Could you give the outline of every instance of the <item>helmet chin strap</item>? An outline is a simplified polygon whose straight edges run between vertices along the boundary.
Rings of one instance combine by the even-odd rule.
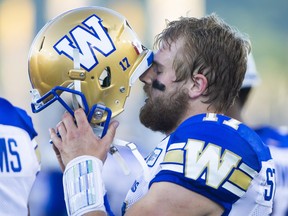
[[[149,182],[150,178],[150,174],[149,169],[145,160],[138,150],[136,145],[134,143],[130,142],[120,139],[114,138],[113,143],[115,145],[128,147],[141,166],[143,170],[144,178],[145,181],[148,182]],[[124,168],[123,168],[121,169],[126,169]],[[122,159],[123,161],[123,158]],[[124,161],[123,162],[124,164]],[[122,165],[123,167],[123,164]]]
[[[73,50],[73,55],[74,69],[76,70],[80,70],[80,58],[79,49],[75,48]],[[79,104],[82,108],[83,106],[83,105],[81,97],[78,95],[73,95],[73,107],[75,108],[79,108]],[[76,79],[74,81],[74,89],[77,91],[82,92],[81,89],[81,81]]]

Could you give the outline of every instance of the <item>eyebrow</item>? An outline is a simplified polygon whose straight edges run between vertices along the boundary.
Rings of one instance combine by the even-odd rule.
[[[157,66],[159,69],[163,69],[165,66],[162,64],[154,60],[153,59],[153,64]]]

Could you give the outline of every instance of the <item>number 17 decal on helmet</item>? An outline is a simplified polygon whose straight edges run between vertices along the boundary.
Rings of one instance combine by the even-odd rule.
[[[99,123],[104,122],[107,116],[107,109],[111,111],[111,118],[123,112],[126,99],[129,95],[132,84],[138,79],[141,74],[151,66],[153,59],[153,52],[145,48],[142,44],[124,16],[112,10],[101,7],[84,7],[71,10],[60,15],[48,22],[39,32],[36,36],[30,49],[28,67],[28,71],[32,88],[32,111],[36,113],[46,108],[55,101],[60,102],[73,116],[73,110],[79,107],[83,108],[92,123]],[[68,92],[71,104],[61,98],[63,92]]]

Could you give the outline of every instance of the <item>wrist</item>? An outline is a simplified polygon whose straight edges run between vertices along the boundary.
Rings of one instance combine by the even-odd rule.
[[[66,206],[68,215],[81,215],[88,212],[95,211],[105,211],[104,202],[103,198],[105,193],[104,184],[102,178],[102,172],[103,162],[96,157],[84,155],[75,158],[68,163],[64,171],[63,178],[63,184],[65,199]]]

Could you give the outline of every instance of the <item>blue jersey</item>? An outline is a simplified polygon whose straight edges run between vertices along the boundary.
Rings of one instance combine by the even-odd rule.
[[[276,182],[277,188],[275,194],[273,210],[272,215],[279,216],[288,216],[288,162],[287,158],[288,152],[288,129],[284,127],[276,128],[267,126],[263,126],[263,127],[255,129],[255,130],[264,142],[269,146],[271,153],[273,159],[274,159],[276,171]]]
[[[38,148],[35,138],[37,134],[33,127],[32,121],[25,111],[14,106],[6,100],[0,97],[0,170],[1,174],[0,183],[1,198],[0,205],[0,215],[28,215],[27,205],[30,192],[35,180],[36,176],[40,169],[40,161],[39,154],[37,154]]]
[[[31,119],[23,109],[13,106],[10,102],[5,99],[0,97],[0,124],[10,126],[17,127],[22,129],[26,131],[30,137],[31,141],[32,140],[37,136],[37,132],[35,130]]]
[[[210,113],[206,114],[199,114],[188,119],[179,126],[173,133],[160,143],[146,160],[147,164],[150,169],[150,181],[144,180],[148,177],[139,177],[127,195],[124,205],[125,209],[129,207],[147,193],[149,186],[156,182],[169,182],[177,184],[190,190],[198,193],[221,205],[224,209],[223,215],[268,215],[272,210],[272,205],[275,188],[275,171],[273,162],[268,148],[254,131],[241,122],[222,115]]]

